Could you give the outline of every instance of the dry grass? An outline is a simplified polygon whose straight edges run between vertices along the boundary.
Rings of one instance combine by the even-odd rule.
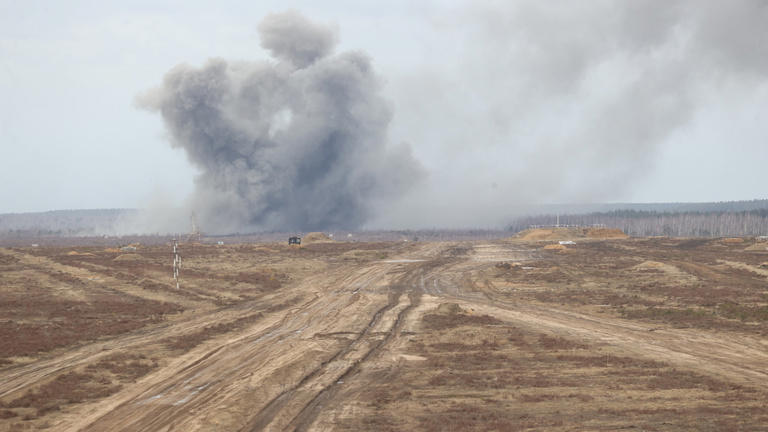
[[[69,372],[59,376],[45,384],[4,405],[5,408],[15,408],[22,412],[27,412],[27,418],[35,418],[53,411],[57,411],[64,405],[79,403],[108,396],[120,390],[121,386],[113,384],[109,378],[96,376],[88,373]],[[33,412],[29,412],[30,408]]]
[[[15,295],[5,292],[1,293],[0,315],[7,319],[0,323],[0,354],[7,357],[34,355],[38,353],[94,339],[101,336],[116,335],[131,331],[162,320],[165,315],[179,312],[182,308],[173,304],[157,302],[129,296],[112,294],[91,295],[88,302],[57,299],[40,290],[29,290],[28,293]]]
[[[490,316],[474,316],[463,313],[427,313],[421,317],[421,331],[412,337],[407,353],[427,358],[427,361],[399,363],[394,369],[374,371],[360,378],[369,383],[365,391],[348,402],[356,411],[356,417],[345,418],[337,425],[340,430],[470,430],[613,430],[626,429],[653,430],[756,430],[768,420],[767,396],[753,389],[689,371],[677,369],[657,359],[623,355],[558,335],[539,333],[510,325]]]
[[[424,316],[423,322],[426,327],[430,329],[441,329],[467,325],[498,325],[503,323],[501,321],[493,317],[486,315],[451,314],[449,315],[441,314],[429,314]]]
[[[563,310],[595,318],[625,319],[689,328],[709,335],[764,332],[768,329],[768,310],[764,276],[723,264],[724,260],[758,266],[768,255],[760,251],[743,251],[748,244],[731,244],[716,240],[654,239],[650,240],[578,241],[563,254],[540,252],[541,244],[528,244],[532,255],[516,266],[504,262],[470,263],[472,245],[457,245],[418,269],[428,278],[435,277],[462,298],[462,305],[478,300],[478,307],[445,303],[421,316],[414,310],[405,316],[403,328],[338,388],[339,393],[325,409],[334,410],[336,430],[758,430],[768,423],[768,395],[745,385],[675,367],[650,355],[641,357],[610,345],[569,338],[569,330],[517,327],[489,314],[473,313],[471,308],[496,313],[489,306],[513,309],[519,305],[533,311]],[[59,266],[33,265],[0,253],[0,351],[12,355],[41,355],[56,348],[69,348],[99,338],[111,338],[173,317],[182,307],[136,296],[171,298],[191,308],[226,312],[208,325],[172,339],[165,334],[152,341],[151,347],[128,353],[114,353],[50,376],[0,401],[0,427],[16,423],[33,428],[56,423],[58,409],[76,412],[78,404],[103,398],[138,381],[144,385],[167,356],[177,356],[208,341],[205,348],[256,323],[266,314],[297,305],[299,298],[271,300],[273,291],[295,287],[297,279],[320,272],[339,272],[351,263],[363,264],[405,249],[404,245],[335,242],[291,248],[282,245],[217,247],[202,245],[185,245],[185,288],[178,291],[169,283],[167,246],[140,247],[137,260],[114,261],[118,254],[99,248],[58,248],[40,248],[30,252]],[[319,331],[310,342],[322,347],[346,346],[349,336],[324,341]],[[26,359],[0,359],[6,374]],[[362,292],[349,301],[371,300]],[[448,269],[455,264],[463,270],[452,275]],[[96,282],[89,275],[101,276],[110,283]],[[242,318],[221,321],[235,312]],[[419,289],[417,283],[403,290]]]
[[[764,322],[768,321],[768,306],[762,306],[752,305],[746,306],[733,303],[722,303],[717,308],[717,312],[723,316],[733,319],[737,319],[744,322]]]
[[[239,318],[233,321],[205,327],[201,330],[176,337],[169,338],[161,341],[167,348],[174,350],[187,351],[206,341],[219,335],[229,333],[246,327],[259,321],[264,315],[264,313],[270,313],[285,309],[296,304],[298,298],[293,298],[283,302],[269,306],[262,311]]]
[[[87,366],[85,370],[94,372],[107,371],[114,375],[122,382],[131,382],[147,374],[159,366],[156,360],[148,359],[145,355],[141,354],[118,353],[106,357],[93,364]]]
[[[29,389],[22,395],[6,402],[0,402],[0,418],[22,417],[26,420],[34,419],[59,410],[65,406],[103,398],[113,394],[121,390],[124,384],[133,382],[158,367],[158,362],[141,354],[117,353],[103,358],[78,370],[66,372],[43,384]]]
[[[219,324],[212,326],[205,326],[202,330],[180,336],[167,339],[163,342],[167,348],[174,350],[187,351],[207,340],[219,335],[231,332],[256,322],[264,316],[262,312],[243,317],[231,322]]]
[[[499,280],[502,286],[524,286],[529,288],[515,295],[525,299],[561,305],[611,307],[614,314],[622,318],[656,322],[682,328],[716,329],[748,333],[768,334],[768,297],[765,290],[765,277],[747,269],[723,262],[743,263],[755,267],[765,260],[762,254],[724,245],[720,240],[700,239],[651,239],[620,242],[598,242],[580,243],[569,248],[570,253],[527,262],[530,270],[495,268],[484,275],[492,281]]]

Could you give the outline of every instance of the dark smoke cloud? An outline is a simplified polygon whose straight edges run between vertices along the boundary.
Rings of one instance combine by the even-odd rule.
[[[258,229],[306,230],[361,227],[369,217],[373,205],[398,196],[419,179],[423,171],[405,144],[393,149],[387,143],[387,131],[391,116],[390,107],[380,95],[381,84],[367,56],[358,52],[331,53],[338,38],[332,28],[311,22],[296,12],[268,15],[258,27],[263,46],[276,60],[253,63],[213,59],[200,68],[180,65],[168,72],[161,87],[140,96],[140,104],[161,113],[174,146],[184,148],[191,163],[199,169],[193,205],[206,232],[228,232]]]

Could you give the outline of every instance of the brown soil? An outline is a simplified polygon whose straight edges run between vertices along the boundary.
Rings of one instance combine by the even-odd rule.
[[[726,238],[722,239],[722,242],[728,244],[737,244],[744,243],[744,239],[742,238]]]
[[[319,243],[296,249],[280,244],[210,246],[182,244],[183,266],[179,291],[170,281],[168,245],[145,245],[135,252],[139,259],[115,260],[116,253],[84,245],[0,250],[0,383],[0,431],[27,430],[355,430],[484,430],[761,430],[768,421],[768,345],[768,300],[764,250],[744,251],[745,244],[695,239],[591,239],[568,246],[566,254],[546,252],[533,239],[453,243]]]
[[[514,239],[529,241],[560,240],[595,239],[624,239],[629,237],[625,233],[618,229],[608,228],[561,228],[556,227],[552,228],[547,228],[531,229],[520,232]]]
[[[758,242],[754,244],[746,248],[745,247],[745,251],[761,251],[765,252],[768,251],[768,242]]]
[[[114,258],[115,261],[128,261],[128,262],[132,261],[134,262],[139,261],[143,261],[144,259],[141,255],[129,253],[127,254],[121,254]]]
[[[302,244],[324,243],[325,242],[334,242],[329,236],[324,233],[320,232],[312,232],[305,235],[302,239]]]
[[[619,229],[611,228],[589,228],[584,235],[588,238],[613,239],[622,239],[628,237],[624,232]]]

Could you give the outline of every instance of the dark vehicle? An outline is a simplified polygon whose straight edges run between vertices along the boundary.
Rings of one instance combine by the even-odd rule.
[[[293,236],[295,237],[289,237],[288,242],[289,245],[300,245],[301,243],[301,238],[299,237]]]

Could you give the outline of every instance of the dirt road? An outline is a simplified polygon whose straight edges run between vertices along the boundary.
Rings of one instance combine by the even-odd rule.
[[[256,324],[236,334],[228,334],[173,361],[159,372],[139,381],[129,389],[104,400],[87,410],[62,419],[55,427],[61,430],[161,430],[167,427],[178,430],[227,429],[236,425],[243,430],[282,429],[292,424],[303,424],[314,406],[331,392],[333,384],[354,372],[356,366],[378,352],[392,336],[398,322],[414,305],[414,276],[424,264],[418,260],[413,263],[379,262],[356,269],[346,274],[330,274],[309,278],[283,296],[300,296],[300,305],[270,314]],[[17,372],[15,379],[19,381],[38,379],[40,373],[48,373],[110,346],[94,346],[86,352],[64,358],[37,374]],[[150,343],[161,332],[167,336],[168,329],[159,329],[111,343],[118,345]],[[431,260],[440,248],[427,245],[414,255],[420,260]],[[209,325],[219,317],[211,316],[206,319],[199,317],[195,323],[177,323],[179,327]]]
[[[608,359],[629,358],[652,362],[756,390],[750,397],[760,399],[768,388],[768,343],[764,337],[746,332],[724,332],[717,329],[685,328],[623,317],[601,305],[581,305],[577,307],[532,299],[530,295],[542,296],[542,284],[504,282],[494,264],[514,261],[520,278],[556,261],[535,245],[509,242],[448,244],[444,243],[423,244],[385,258],[342,264],[343,271],[320,272],[260,298],[229,307],[182,314],[181,318],[66,350],[52,357],[0,370],[0,399],[10,400],[64,372],[90,365],[117,352],[148,351],[161,359],[156,369],[102,398],[71,405],[44,420],[52,430],[91,431],[122,430],[140,431],[265,430],[387,429],[386,425],[348,423],[369,408],[358,406],[372,382],[386,382],[385,370],[393,383],[414,364],[431,365],[429,356],[408,347],[429,346],[429,338],[447,338],[439,327],[428,332],[423,322],[444,304],[456,304],[468,326],[462,330],[480,339],[500,329],[513,329],[546,341],[549,336],[569,341],[560,357],[586,346]],[[175,355],[163,348],[162,341],[255,316],[259,317],[209,338],[185,352]],[[424,370],[451,372],[450,364],[436,363]],[[418,390],[432,399],[436,378],[432,377],[431,387]],[[14,430],[21,423],[0,423],[2,430]],[[590,276],[578,286],[601,283]],[[393,399],[414,401],[413,392]],[[422,418],[416,427],[430,429]],[[563,274],[575,276],[563,263]],[[457,398],[465,405],[468,395]]]

